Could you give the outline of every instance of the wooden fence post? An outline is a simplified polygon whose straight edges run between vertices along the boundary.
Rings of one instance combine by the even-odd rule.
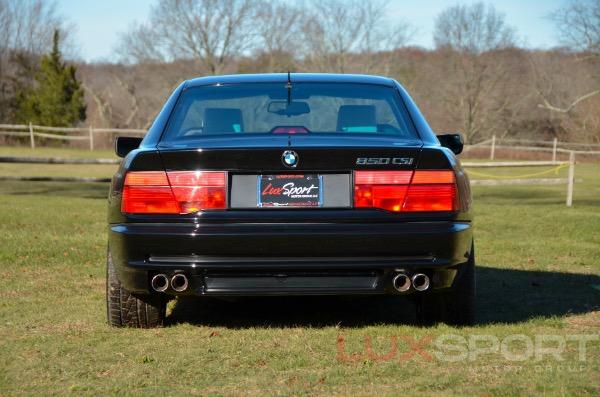
[[[555,162],[556,162],[557,146],[557,138],[555,137],[553,141],[553,150],[552,161]]]
[[[94,141],[93,132],[93,128],[90,124],[89,129],[89,139],[90,151],[93,151],[94,149]]]
[[[35,147],[34,136],[32,123],[30,121],[29,126],[30,139],[31,145],[31,149],[35,149]]]
[[[490,160],[494,160],[495,156],[495,149],[496,137],[494,134],[492,137],[491,147],[490,156]]]
[[[575,153],[576,152],[572,151],[570,153],[569,160],[568,181],[568,185],[566,205],[571,208],[573,200],[574,179],[575,157]]]

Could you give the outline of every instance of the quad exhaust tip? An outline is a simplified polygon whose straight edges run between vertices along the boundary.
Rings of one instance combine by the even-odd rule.
[[[402,293],[406,292],[410,289],[411,285],[411,281],[410,279],[406,274],[402,273],[398,273],[393,279],[392,282],[393,286],[397,291]]]
[[[177,292],[181,292],[185,291],[188,287],[188,281],[187,277],[183,274],[175,274],[171,279],[171,286],[173,290]]]
[[[162,292],[166,291],[169,285],[169,281],[166,275],[164,274],[157,274],[152,278],[151,282],[151,286],[154,290],[158,292]]]
[[[430,281],[429,277],[425,274],[422,273],[418,273],[412,276],[412,284],[414,289],[418,291],[424,291],[428,289],[430,285]]]

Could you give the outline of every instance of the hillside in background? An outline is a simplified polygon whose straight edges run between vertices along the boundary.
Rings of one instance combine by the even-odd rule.
[[[555,137],[565,141],[600,142],[600,95],[582,102],[568,113],[547,109],[546,103],[568,106],[570,100],[598,82],[592,73],[595,66],[592,62],[576,61],[583,54],[573,54],[565,50],[537,51],[513,48],[483,55],[483,71],[479,77],[462,68],[463,56],[453,51],[412,48],[403,48],[392,51],[373,54],[354,54],[349,57],[345,72],[378,74],[395,78],[408,90],[427,118],[434,130],[441,133],[458,131],[466,135],[470,142],[479,142],[493,135],[550,140]],[[197,61],[175,61],[171,62],[149,62],[130,65],[98,64],[80,64],[78,69],[85,88],[88,108],[88,122],[96,127],[147,128],[172,90],[185,79],[208,75],[209,71]],[[221,73],[259,73],[271,71],[265,66],[267,54],[232,60]],[[291,70],[299,72],[321,72],[330,70],[292,59],[289,54],[279,54],[286,61],[292,60]]]

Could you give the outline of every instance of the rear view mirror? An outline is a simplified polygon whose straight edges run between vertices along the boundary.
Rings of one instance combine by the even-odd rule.
[[[122,158],[126,156],[130,151],[137,149],[142,142],[143,138],[135,137],[117,137],[115,141],[115,151],[117,155]]]
[[[441,145],[451,150],[456,155],[460,154],[463,150],[464,145],[461,134],[446,134],[442,135],[438,135],[437,137]]]
[[[297,101],[288,103],[287,101],[273,101],[269,103],[267,111],[270,113],[286,116],[296,116],[310,113],[310,108],[307,102],[301,102]]]

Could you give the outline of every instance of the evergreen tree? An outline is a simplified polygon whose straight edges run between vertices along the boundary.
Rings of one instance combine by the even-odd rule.
[[[59,33],[56,29],[54,33],[52,53],[42,56],[40,66],[35,76],[35,82],[33,86],[18,93],[17,100],[18,105],[16,117],[20,121],[26,123],[31,122],[35,124],[53,126],[71,126],[86,119],[86,108],[83,90],[76,77],[76,68],[63,62],[59,46]]]

